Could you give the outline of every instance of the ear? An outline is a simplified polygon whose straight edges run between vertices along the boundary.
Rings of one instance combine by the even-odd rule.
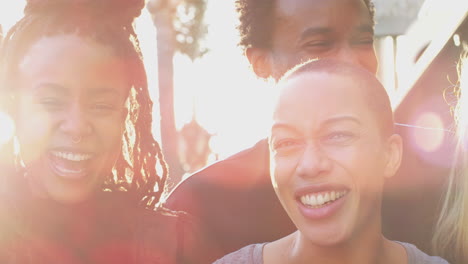
[[[403,149],[402,146],[402,140],[401,136],[397,134],[393,134],[387,139],[386,161],[384,174],[385,178],[389,178],[394,176],[399,168],[401,163]]]
[[[270,77],[271,75],[271,65],[270,60],[269,53],[267,50],[258,48],[250,47],[246,49],[245,54],[253,70],[258,77],[266,79]]]

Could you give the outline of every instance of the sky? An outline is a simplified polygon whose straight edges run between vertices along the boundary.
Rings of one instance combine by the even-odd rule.
[[[269,120],[269,112],[273,95],[271,84],[256,78],[250,68],[241,50],[237,45],[238,37],[236,29],[237,19],[234,9],[234,1],[215,1],[209,0],[205,16],[208,32],[205,41],[209,51],[203,58],[191,61],[188,57],[178,54],[174,57],[175,107],[176,127],[180,128],[191,120],[195,111],[197,121],[213,136],[210,145],[219,158],[223,158],[233,154],[254,144],[260,139],[266,137]],[[156,138],[160,139],[157,78],[157,54],[156,31],[148,11],[144,10],[141,17],[136,20],[136,30],[139,37],[147,71],[150,91],[155,103],[153,132]],[[20,17],[26,0],[2,0],[0,4],[0,22],[5,33]]]

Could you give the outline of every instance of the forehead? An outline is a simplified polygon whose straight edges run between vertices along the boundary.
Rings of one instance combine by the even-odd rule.
[[[18,65],[20,70],[27,68],[38,68],[38,69],[46,67],[50,68],[56,65],[58,69],[68,65],[73,65],[76,70],[82,70],[81,68],[77,68],[77,66],[83,66],[97,68],[105,66],[108,67],[118,62],[118,58],[113,53],[110,47],[100,44],[92,40],[73,35],[58,35],[54,36],[41,38],[32,44],[32,46],[28,49],[20,60]]]
[[[354,24],[371,24],[372,20],[368,9],[362,0],[277,0],[276,11],[276,17],[283,23],[306,27],[313,27],[325,25],[332,25],[336,26],[340,25],[345,26],[350,26],[350,20],[353,20]]]
[[[357,81],[349,76],[340,75],[323,72],[318,72],[314,73],[303,73],[297,76],[291,78],[280,84],[280,96],[275,106],[274,117],[274,121],[289,121],[301,123],[310,119],[319,120],[324,120],[333,116],[343,114],[363,117],[367,117],[372,110],[370,108],[366,98],[365,89],[362,87],[363,83]]]
[[[45,37],[38,40],[28,49],[18,64],[19,82],[44,82],[55,83],[65,87],[85,87],[98,88],[94,86],[103,86],[111,88],[120,87],[127,84],[125,70],[126,69],[124,61],[115,55],[112,48],[98,43],[92,40],[73,35],[56,35],[58,36]]]

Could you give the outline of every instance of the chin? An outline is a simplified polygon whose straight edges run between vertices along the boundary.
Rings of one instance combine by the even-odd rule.
[[[316,226],[313,230],[299,230],[300,234],[304,238],[312,244],[321,247],[332,247],[341,245],[345,243],[350,239],[349,233],[339,228],[325,227],[321,228]]]
[[[68,205],[79,204],[89,200],[93,193],[89,192],[78,192],[68,191],[70,192],[49,194],[49,197],[56,202],[61,204]]]
[[[60,184],[51,186],[46,190],[49,198],[53,200],[58,203],[71,205],[85,202],[91,199],[100,189],[91,182],[86,182],[88,183],[84,183],[73,185],[68,185]]]

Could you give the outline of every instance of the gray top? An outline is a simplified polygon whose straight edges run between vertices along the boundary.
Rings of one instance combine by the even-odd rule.
[[[218,260],[213,263],[215,264],[229,264],[233,263],[240,264],[263,264],[263,247],[266,243],[260,244],[253,244],[245,247],[235,252],[229,254]],[[411,244],[402,242],[394,241],[404,246],[408,256],[408,264],[448,264],[448,262],[440,257],[430,256],[426,254],[420,250],[415,246]]]

